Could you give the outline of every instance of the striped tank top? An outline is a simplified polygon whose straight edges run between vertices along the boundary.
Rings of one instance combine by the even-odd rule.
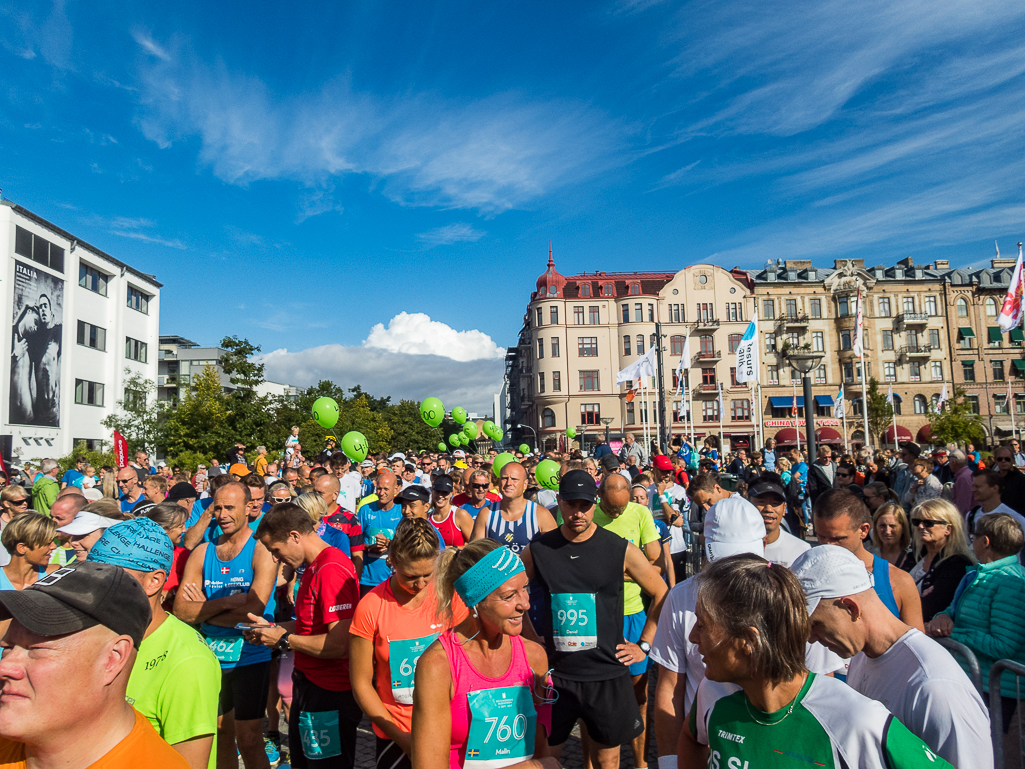
[[[519,554],[540,531],[537,518],[537,505],[531,501],[527,501],[525,510],[520,518],[514,521],[508,521],[502,518],[501,511],[501,502],[490,502],[487,524],[486,537],[508,547],[515,553]]]

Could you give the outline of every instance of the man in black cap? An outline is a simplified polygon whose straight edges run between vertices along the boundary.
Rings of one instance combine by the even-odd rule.
[[[141,585],[122,568],[108,564],[86,563],[61,568],[22,591],[0,591],[0,620],[12,620],[2,642],[3,652],[0,669],[0,766],[57,766],[152,767],[159,769],[188,769],[188,762],[159,736],[145,717],[126,702],[126,691],[132,667],[151,618],[150,604]]]
[[[786,495],[780,476],[773,472],[766,472],[757,477],[748,489],[748,499],[758,510],[762,517],[767,533],[765,541],[765,558],[772,563],[778,563],[787,567],[796,560],[799,555],[810,548],[809,544],[780,528],[787,509]]]
[[[632,684],[629,666],[646,659],[668,588],[640,549],[615,533],[595,525],[594,517],[597,489],[594,479],[585,470],[571,470],[562,476],[559,487],[560,508],[564,521],[560,527],[537,536],[521,554],[529,577],[536,578],[551,602],[551,611],[543,613],[540,630],[545,639],[554,670],[552,680],[559,697],[553,707],[549,743],[557,761],[576,721],[581,718],[589,731],[591,764],[598,769],[612,769],[620,766],[620,747],[640,735],[643,727]],[[623,641],[624,573],[654,599],[637,644]]]
[[[182,481],[172,486],[167,495],[166,501],[174,502],[185,510],[187,514],[191,513],[192,507],[199,496],[195,488],[190,483]]]

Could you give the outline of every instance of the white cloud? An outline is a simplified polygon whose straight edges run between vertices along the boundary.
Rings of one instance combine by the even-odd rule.
[[[461,242],[475,242],[483,237],[486,233],[465,223],[454,223],[416,235],[417,239],[429,246],[448,245]]]
[[[497,346],[489,336],[478,330],[458,331],[439,321],[433,321],[427,314],[402,312],[390,320],[387,329],[381,322],[373,326],[368,336],[363,342],[363,347],[413,355],[432,355],[445,357],[455,361],[495,360],[504,358],[506,350]]]
[[[133,38],[140,47],[148,53],[164,61],[169,61],[170,59],[168,52],[154,41],[150,34],[139,30],[134,30],[132,33]]]
[[[266,379],[304,387],[314,385],[322,379],[330,380],[345,388],[357,385],[376,396],[391,396],[394,402],[400,399],[421,400],[426,397],[438,397],[448,406],[461,405],[472,411],[491,412],[494,394],[501,390],[504,374],[504,361],[497,359],[459,361],[436,355],[415,355],[363,347],[350,347],[334,344],[292,352],[286,349],[275,350],[258,357],[258,361],[264,363]]]
[[[184,250],[188,247],[179,239],[170,239],[148,232],[156,227],[156,223],[152,220],[146,218],[118,217],[108,220],[95,214],[85,219],[91,223],[103,227],[112,234],[123,237],[161,245],[180,250]]]

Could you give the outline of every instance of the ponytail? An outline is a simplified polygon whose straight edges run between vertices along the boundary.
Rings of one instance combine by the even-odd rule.
[[[416,561],[436,559],[438,555],[440,537],[433,525],[427,519],[417,518],[403,519],[396,528],[395,534],[389,545],[389,557],[393,563],[411,564]]]

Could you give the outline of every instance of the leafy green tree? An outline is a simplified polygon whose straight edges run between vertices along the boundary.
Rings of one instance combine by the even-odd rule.
[[[941,411],[930,411],[929,418],[933,442],[942,444],[953,443],[964,445],[971,443],[981,445],[986,442],[984,429],[979,415],[974,412],[973,407],[965,398],[965,391],[961,388],[955,388],[953,397],[946,402]]]
[[[222,339],[220,345],[224,351],[220,360],[223,371],[229,377],[233,390],[226,395],[226,404],[228,413],[227,426],[232,440],[240,440],[248,446],[265,445],[274,437],[276,425],[274,403],[275,399],[268,395],[258,395],[255,389],[265,381],[263,364],[253,362],[252,357],[262,349],[245,339],[229,336]]]
[[[126,439],[130,456],[135,452],[141,450],[152,452],[162,441],[163,424],[166,417],[167,404],[157,400],[155,396],[155,383],[138,373],[125,368],[124,396],[116,402],[116,411],[102,421],[103,426],[111,431],[116,430]]]
[[[350,398],[355,400],[362,396],[366,398],[367,407],[372,411],[379,412],[386,410],[390,404],[391,399],[390,396],[382,398],[376,398],[364,392],[359,384],[349,389]]]
[[[878,439],[881,445],[884,431],[892,425],[894,410],[886,398],[886,394],[879,391],[879,382],[871,377],[866,390],[867,397],[869,429],[872,437]]]
[[[381,413],[372,411],[368,403],[368,398],[364,393],[359,396],[340,404],[341,410],[339,420],[333,429],[332,433],[339,441],[346,432],[353,430],[360,431],[367,439],[370,453],[391,451],[393,444],[393,431]]]
[[[229,423],[229,408],[227,398],[223,392],[219,373],[211,366],[207,366],[201,373],[193,377],[191,386],[175,410],[171,410],[164,425],[163,448],[168,456],[177,456],[186,452],[198,452],[204,455],[214,455],[221,457],[236,438]]]
[[[103,452],[87,449],[84,442],[78,442],[75,446],[72,452],[68,455],[57,459],[60,469],[61,477],[65,471],[73,467],[75,463],[75,459],[80,456],[84,457],[87,464],[92,465],[96,469],[98,478],[100,468],[104,466],[116,467],[116,461],[113,451]]]
[[[412,449],[418,451],[426,449],[433,450],[442,439],[442,429],[431,427],[424,422],[420,414],[418,401],[402,400],[398,403],[387,407],[384,412],[384,417],[393,434],[391,443],[395,449]]]

